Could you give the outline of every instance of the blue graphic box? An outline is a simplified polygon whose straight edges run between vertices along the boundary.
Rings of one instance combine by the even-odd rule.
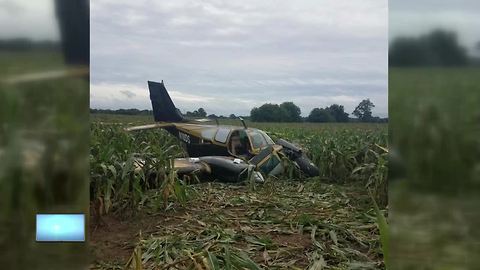
[[[36,214],[36,242],[85,242],[85,214]]]

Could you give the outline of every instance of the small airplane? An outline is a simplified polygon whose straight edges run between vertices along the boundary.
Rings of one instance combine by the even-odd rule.
[[[210,176],[221,181],[230,182],[237,182],[246,180],[249,176],[260,182],[264,180],[263,175],[277,175],[283,172],[285,168],[283,160],[288,159],[308,177],[319,176],[319,170],[315,165],[306,155],[302,149],[280,138],[276,143],[262,130],[247,127],[244,120],[240,118],[244,126],[219,125],[217,120],[216,125],[206,124],[210,119],[189,120],[183,117],[172,101],[162,80],[161,82],[148,81],[150,95],[155,123],[151,124],[126,128],[127,131],[134,131],[158,128],[164,129],[181,141],[185,147],[189,158],[178,158],[174,160],[174,168],[179,176],[193,173]]]

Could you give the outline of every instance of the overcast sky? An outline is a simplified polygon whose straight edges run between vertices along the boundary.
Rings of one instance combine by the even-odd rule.
[[[372,0],[352,1],[215,1],[113,1],[97,0],[91,2],[91,108],[128,108],[151,109],[147,87],[147,80],[164,80],[175,104],[184,112],[202,107],[209,113],[247,115],[253,107],[266,103],[279,103],[291,100],[301,107],[303,115],[308,115],[311,109],[337,103],[345,106],[347,112],[351,113],[355,107],[362,99],[369,98],[375,103],[374,115],[387,116],[387,68],[388,14],[387,1]]]

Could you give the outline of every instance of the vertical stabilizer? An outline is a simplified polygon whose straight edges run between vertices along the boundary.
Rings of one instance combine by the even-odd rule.
[[[184,121],[182,116],[177,109],[171,99],[166,89],[163,82],[158,82],[148,81],[148,83],[154,116],[154,120],[158,122],[180,122]]]

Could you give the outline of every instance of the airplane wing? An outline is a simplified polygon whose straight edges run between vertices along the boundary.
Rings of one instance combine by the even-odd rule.
[[[178,158],[174,159],[174,168],[179,176],[194,174],[210,180],[218,180],[222,182],[240,182],[248,179],[249,171],[257,182],[264,182],[264,179],[260,172],[255,171],[255,166],[248,163],[242,160],[226,156],[202,156],[204,157],[192,158]],[[137,170],[141,170],[145,163],[143,160],[136,160],[135,165]]]
[[[253,172],[254,181],[262,182],[264,181],[263,176],[258,172],[254,170],[255,166],[248,163],[240,159],[226,156],[202,156],[204,157],[192,158],[178,158],[174,160],[174,167],[179,175],[183,174],[200,173],[210,178],[224,182],[240,182],[248,179],[249,171]]]
[[[151,129],[158,128],[162,128],[172,126],[174,125],[171,123],[156,123],[154,124],[150,124],[138,126],[129,127],[125,128],[125,131],[133,131]]]

